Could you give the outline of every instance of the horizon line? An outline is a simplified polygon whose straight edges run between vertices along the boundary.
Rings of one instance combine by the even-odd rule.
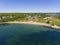
[[[0,12],[1,13],[60,13],[60,12]]]

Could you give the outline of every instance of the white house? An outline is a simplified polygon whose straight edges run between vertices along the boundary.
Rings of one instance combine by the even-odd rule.
[[[42,19],[47,20],[51,19],[51,17],[50,17],[46,17]]]
[[[2,19],[3,17],[3,19],[7,17],[3,16]]]

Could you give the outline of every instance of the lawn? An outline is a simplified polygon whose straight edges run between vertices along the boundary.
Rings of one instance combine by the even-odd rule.
[[[54,18],[50,20],[52,21],[51,24],[54,24],[60,26],[60,19],[58,19]]]

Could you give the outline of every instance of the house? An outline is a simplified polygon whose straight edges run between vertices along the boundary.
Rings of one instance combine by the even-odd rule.
[[[50,22],[51,17],[46,17],[44,18],[43,18],[46,22],[47,23],[49,24]]]
[[[10,18],[13,18],[11,15]]]
[[[51,19],[51,17],[50,17],[46,17],[42,19],[47,20]]]
[[[7,17],[3,16],[2,19],[3,17],[3,19]]]

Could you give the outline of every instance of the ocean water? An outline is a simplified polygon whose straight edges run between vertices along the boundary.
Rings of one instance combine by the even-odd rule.
[[[60,45],[60,30],[55,29],[47,27],[35,25],[27,24],[9,24],[7,25],[0,25],[0,45]]]

